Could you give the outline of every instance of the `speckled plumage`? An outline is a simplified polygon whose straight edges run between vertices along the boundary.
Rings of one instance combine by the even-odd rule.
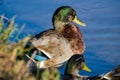
[[[68,60],[73,54],[72,50],[71,50],[69,42],[62,36],[60,34],[53,30],[50,30],[46,31],[40,35],[38,39],[36,37],[31,40],[31,41],[35,46],[38,50],[42,51],[48,58],[51,58],[45,61],[46,63],[44,64],[48,65],[46,67],[54,66],[58,64],[60,64],[64,62],[64,60]],[[33,41],[34,40],[36,41]]]
[[[65,27],[62,33],[63,36],[67,39],[70,44],[72,50],[74,54],[83,54],[83,53],[85,50],[85,46],[82,36],[82,34],[79,28],[74,25],[70,24],[66,24],[68,25],[65,25]]]

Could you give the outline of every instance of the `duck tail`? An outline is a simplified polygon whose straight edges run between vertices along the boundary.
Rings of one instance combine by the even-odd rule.
[[[104,78],[106,80],[120,80],[120,65],[118,65],[118,66],[111,71],[110,71],[103,76],[102,78]]]

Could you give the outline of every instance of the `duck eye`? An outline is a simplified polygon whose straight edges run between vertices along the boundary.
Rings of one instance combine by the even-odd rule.
[[[73,16],[72,15],[68,15],[68,21],[72,21],[73,20]]]

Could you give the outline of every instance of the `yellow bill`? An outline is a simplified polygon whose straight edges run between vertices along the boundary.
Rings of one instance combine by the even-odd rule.
[[[91,72],[91,70],[87,67],[85,63],[84,62],[84,66],[82,70],[84,70],[88,72]]]
[[[79,20],[77,16],[76,15],[73,21],[74,22],[82,26],[86,26],[87,25],[83,22]]]

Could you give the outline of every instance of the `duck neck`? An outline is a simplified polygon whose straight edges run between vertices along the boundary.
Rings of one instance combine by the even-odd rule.
[[[54,21],[54,23],[53,23],[55,31],[60,32],[58,33],[62,33],[64,29],[64,27],[66,23],[59,21]]]
[[[68,67],[67,69],[66,67],[65,74],[66,75],[70,75],[79,76],[78,71],[79,70]]]

